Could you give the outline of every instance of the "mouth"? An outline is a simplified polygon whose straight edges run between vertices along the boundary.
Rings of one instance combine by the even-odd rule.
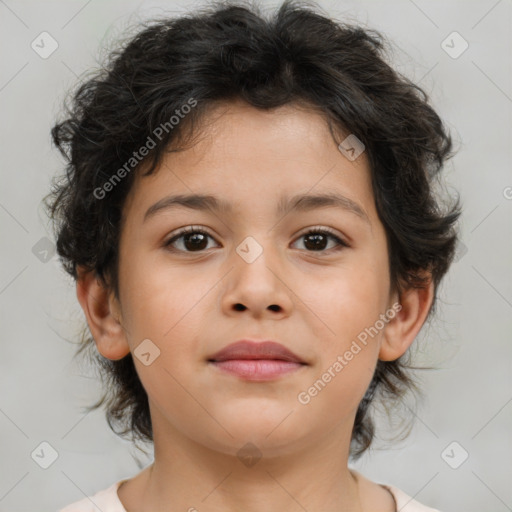
[[[220,351],[212,355],[208,360],[210,364],[224,373],[239,377],[244,380],[259,381],[265,381],[274,380],[296,371],[308,365],[305,361],[281,344],[271,341],[256,342],[247,340],[241,340],[227,346]]]

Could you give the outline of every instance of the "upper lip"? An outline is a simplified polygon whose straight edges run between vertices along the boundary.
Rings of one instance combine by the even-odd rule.
[[[209,357],[209,361],[217,362],[229,360],[244,359],[257,360],[255,359],[280,360],[303,364],[307,364],[302,359],[284,346],[274,341],[260,341],[240,340],[228,345],[216,353]]]

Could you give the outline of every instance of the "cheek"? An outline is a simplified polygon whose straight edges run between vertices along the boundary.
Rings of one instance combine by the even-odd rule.
[[[157,264],[153,261],[153,265],[138,265],[127,270],[130,286],[126,288],[132,292],[124,296],[125,306],[123,311],[128,321],[127,327],[130,347],[133,353],[144,339],[149,339],[154,343],[160,352],[157,363],[167,369],[180,380],[190,378],[188,374],[204,363],[205,308],[215,285],[215,279],[202,278],[193,272],[192,265],[188,268],[182,268],[178,271],[168,265]]]
[[[187,285],[187,293],[183,292],[186,279],[173,280],[171,276],[165,277],[153,267],[152,273],[144,273],[140,267],[131,277],[131,295],[124,300],[128,306],[125,311],[129,318],[128,332],[129,342],[138,374],[141,382],[151,400],[160,411],[165,411],[169,420],[178,423],[187,410],[190,415],[197,415],[199,412],[191,399],[189,392],[194,389],[194,375],[201,366],[203,353],[200,344],[201,322],[205,315],[201,313],[201,299],[211,286],[203,282],[203,287]],[[142,358],[137,357],[143,346],[148,346],[152,362],[147,366]],[[143,340],[150,340],[151,344],[142,345]]]
[[[344,417],[350,416],[350,412],[355,412],[369,385],[374,371],[374,363],[368,360],[362,352],[344,365],[339,362],[326,366],[305,389],[301,389],[297,396],[297,400],[300,409],[309,414],[323,417],[323,422],[337,424]]]
[[[359,405],[371,381],[375,369],[377,354],[369,344],[366,348],[363,344],[353,345],[348,342],[338,342],[338,349],[332,350],[318,366],[318,371],[298,392],[296,397],[297,411],[301,416],[302,422],[310,428],[313,423],[320,437],[327,431],[337,427],[344,421],[353,422]]]
[[[127,319],[130,323],[134,335],[141,335],[147,337],[153,336],[158,339],[163,339],[182,317],[180,324],[187,323],[187,312],[200,298],[200,291],[195,283],[191,283],[187,270],[179,271],[167,262],[159,250],[152,254],[143,253],[135,248],[130,254],[130,260],[122,270],[124,287],[123,301]]]
[[[314,304],[310,300],[311,307],[319,316],[329,328],[329,334],[325,340],[336,339],[340,342],[339,348],[357,337],[364,329],[374,325],[380,314],[385,312],[387,295],[386,280],[382,275],[369,267],[361,265],[362,266],[343,269],[334,277],[324,282],[315,295]]]
[[[150,338],[156,343],[162,352],[172,348],[177,356],[184,345],[190,351],[194,349],[191,342],[195,337],[199,327],[200,318],[196,318],[197,313],[200,309],[199,304],[204,293],[201,288],[196,287],[188,294],[178,292],[174,286],[166,286],[160,281],[152,283],[148,280],[144,284],[145,288],[139,288],[137,294],[130,300],[130,309],[131,341],[135,344],[145,338]]]

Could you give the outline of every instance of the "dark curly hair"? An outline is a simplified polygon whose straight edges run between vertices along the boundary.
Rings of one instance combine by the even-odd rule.
[[[65,101],[66,118],[51,128],[53,142],[66,159],[66,174],[53,181],[51,191],[43,200],[54,227],[58,254],[66,271],[76,280],[80,268],[91,272],[118,297],[118,252],[123,204],[140,164],[115,184],[102,200],[96,199],[100,190],[164,122],[168,127],[142,162],[150,165],[144,176],[153,173],[165,152],[181,150],[192,139],[198,125],[218,102],[241,99],[259,109],[269,110],[287,104],[308,106],[322,113],[333,135],[333,126],[360,139],[366,148],[377,211],[387,235],[392,289],[399,292],[409,287],[424,287],[431,279],[436,287],[428,320],[435,310],[438,285],[454,259],[457,241],[456,222],[461,212],[459,199],[443,213],[433,188],[446,159],[453,157],[451,138],[422,89],[393,69],[382,57],[389,42],[378,32],[358,25],[331,20],[315,2],[286,0],[270,18],[262,15],[261,8],[250,2],[217,2],[176,18],[160,18],[147,21],[109,53],[103,65],[79,85],[72,95],[71,106]],[[108,360],[94,350],[94,341],[85,325],[76,356],[86,349],[100,369],[105,394],[89,410],[105,404],[108,426],[121,437],[131,432],[133,441],[153,442],[148,400],[130,354],[119,360]],[[369,409],[376,396],[395,405],[410,390],[421,393],[410,367],[410,351],[395,361],[378,361],[372,381],[357,410],[350,447],[350,456],[356,460],[372,443],[375,428]],[[169,119],[194,97],[196,104],[173,130],[169,128]],[[116,431],[114,424],[125,429]]]

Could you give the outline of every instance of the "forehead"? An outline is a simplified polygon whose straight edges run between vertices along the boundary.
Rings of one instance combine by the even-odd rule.
[[[370,172],[366,156],[363,152],[356,160],[350,161],[338,148],[338,144],[349,134],[334,126],[334,139],[325,117],[319,111],[291,104],[268,111],[259,110],[240,101],[220,104],[203,119],[192,145],[187,145],[185,150],[165,154],[158,168],[148,177],[138,170],[125,206],[126,210],[146,210],[170,193],[185,195],[208,194],[218,197],[221,202],[242,205],[273,206],[278,212],[283,210],[284,198],[302,194],[338,193],[361,205],[368,217],[372,217],[373,201]]]

